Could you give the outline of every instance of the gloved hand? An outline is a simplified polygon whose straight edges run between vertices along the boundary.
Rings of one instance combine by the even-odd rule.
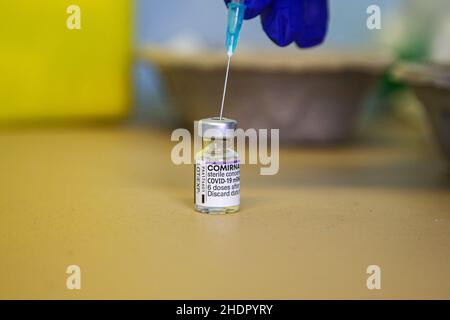
[[[301,48],[308,48],[322,43],[326,35],[328,24],[328,0],[244,0],[247,7],[244,19],[251,19],[260,15],[263,28],[268,37],[279,46],[286,46],[294,42]],[[224,0],[227,5],[232,0]]]

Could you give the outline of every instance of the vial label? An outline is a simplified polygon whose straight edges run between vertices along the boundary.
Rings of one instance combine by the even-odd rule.
[[[236,160],[225,162],[212,162],[200,160],[197,160],[195,166],[195,204],[207,207],[223,207],[238,206],[240,203],[240,161]]]

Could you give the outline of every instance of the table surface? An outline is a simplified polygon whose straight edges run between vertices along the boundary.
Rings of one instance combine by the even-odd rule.
[[[274,176],[260,176],[258,166],[243,165],[241,189],[242,207],[240,213],[224,216],[210,216],[193,212],[193,177],[191,165],[176,166],[170,162],[171,141],[169,132],[141,127],[106,127],[42,128],[0,131],[0,298],[75,298],[223,299],[380,298],[450,298],[450,215],[449,176],[447,166],[421,134],[402,130],[381,130],[376,138],[367,137],[345,147],[324,149],[282,148],[280,155],[280,172]],[[81,290],[68,290],[66,268],[74,264],[81,267]],[[367,290],[368,265],[378,265],[381,269],[381,290]]]

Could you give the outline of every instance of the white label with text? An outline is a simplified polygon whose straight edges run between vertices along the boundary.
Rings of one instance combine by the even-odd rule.
[[[195,166],[195,204],[207,207],[223,207],[238,206],[240,203],[240,160],[235,160],[223,162],[214,162],[199,160],[197,160]]]

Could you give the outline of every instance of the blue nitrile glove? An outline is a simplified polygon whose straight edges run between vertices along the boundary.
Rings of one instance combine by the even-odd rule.
[[[260,14],[263,29],[270,39],[280,46],[286,46],[294,42],[301,48],[308,48],[322,43],[326,35],[328,24],[328,0],[244,0],[247,6],[244,19],[252,19]],[[232,0],[224,0],[227,5]]]

